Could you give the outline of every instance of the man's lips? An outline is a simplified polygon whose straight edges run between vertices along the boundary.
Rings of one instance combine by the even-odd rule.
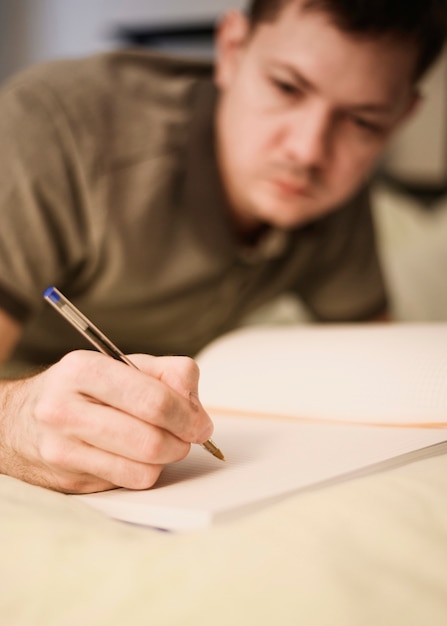
[[[277,177],[270,179],[271,184],[282,192],[289,195],[306,196],[310,196],[312,191],[312,186],[308,183],[302,181],[298,181],[285,178],[281,177]]]

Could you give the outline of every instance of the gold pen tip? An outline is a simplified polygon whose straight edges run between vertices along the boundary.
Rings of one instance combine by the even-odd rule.
[[[220,460],[224,461],[226,460],[223,454],[220,449],[216,446],[212,440],[208,440],[202,444],[204,448],[214,456]]]

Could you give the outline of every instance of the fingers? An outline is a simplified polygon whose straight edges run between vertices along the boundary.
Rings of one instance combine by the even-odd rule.
[[[65,356],[58,365],[61,378],[67,378],[74,383],[79,392],[107,406],[111,406],[120,411],[168,431],[184,442],[202,443],[212,435],[213,423],[197,399],[198,368],[192,359],[175,357],[152,357],[144,355],[133,355],[132,360],[140,369],[135,369],[98,353],[78,351]],[[65,403],[64,397],[59,394],[60,400]],[[57,400],[53,397],[53,407]]]
[[[148,489],[155,484],[164,466],[163,464],[150,464],[133,461],[83,443],[53,436],[46,438],[42,451],[44,463],[50,470],[49,474],[51,478],[49,486],[65,493],[86,493],[119,487],[123,487],[131,489]]]
[[[117,410],[112,407],[102,405],[87,398],[80,398],[65,408],[64,420],[65,426],[59,429],[65,436],[73,440],[77,439],[88,445],[126,458],[135,461],[148,464],[165,464],[181,460],[187,455],[190,449],[190,444],[181,440],[165,429],[160,428]],[[78,465],[77,469],[83,466]]]
[[[154,378],[156,378],[165,383],[186,399],[190,399],[191,394],[198,395],[199,373],[199,368],[195,361],[187,357],[155,357],[139,354],[129,355],[129,359],[142,371]]]
[[[186,358],[157,358],[138,354],[132,357],[137,369],[92,351],[77,351],[69,354],[54,366],[32,378],[12,383],[10,397],[4,408],[10,419],[3,421],[9,430],[5,437],[11,452],[6,473],[31,482],[67,492],[76,493],[106,489],[117,486],[139,489],[151,487],[157,479],[164,465],[185,458],[193,442],[201,443],[209,438],[212,432],[212,422],[198,400],[197,392],[199,373],[196,363]]]

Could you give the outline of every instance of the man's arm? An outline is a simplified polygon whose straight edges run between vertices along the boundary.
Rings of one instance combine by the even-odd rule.
[[[0,364],[4,363],[9,358],[19,339],[21,334],[21,325],[7,313],[0,308]]]
[[[77,351],[69,354],[43,372],[26,379],[0,382],[0,472],[35,484],[70,493],[92,492],[119,486],[137,489],[148,488],[155,483],[164,465],[181,459],[187,455],[191,443],[204,443],[212,434],[212,422],[198,401],[198,368],[192,360],[184,357],[153,357],[146,355],[133,355],[132,359],[139,369],[134,369],[107,356],[91,351]],[[0,309],[0,353],[3,361],[7,360],[21,333],[19,324]]]

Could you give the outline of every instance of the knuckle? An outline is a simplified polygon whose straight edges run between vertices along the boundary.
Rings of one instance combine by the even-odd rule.
[[[184,391],[196,388],[199,377],[199,367],[192,357],[184,356],[175,356],[173,357],[162,357],[165,368],[164,375],[161,377],[165,380],[176,380],[178,389],[183,387]]]
[[[65,372],[66,369],[70,374],[72,376],[78,372],[82,372],[85,366],[85,358],[86,360],[85,352],[81,351],[72,351],[63,356],[60,360],[58,364],[60,371]]]
[[[61,492],[67,494],[83,494],[98,491],[102,485],[97,479],[86,474],[67,474],[65,475],[58,476],[57,480],[56,489]]]
[[[55,432],[69,431],[73,429],[73,425],[77,422],[79,416],[76,407],[67,402],[65,398],[51,394],[40,397],[34,408],[34,415],[36,422],[43,427],[47,427]]]
[[[57,397],[41,396],[35,406],[34,413],[37,421],[44,424],[51,425],[58,422],[63,411],[61,404]]]
[[[140,441],[139,457],[146,463],[160,464],[176,462],[181,460],[187,456],[191,446],[189,442],[176,439],[175,444],[166,439],[163,433],[157,429]]]
[[[199,367],[196,361],[189,357],[185,356],[183,357],[176,357],[179,359],[178,363],[179,373],[181,377],[185,382],[186,387],[189,391],[196,390],[198,383],[200,375]]]
[[[39,449],[42,460],[51,467],[57,469],[63,469],[68,466],[69,450],[67,445],[53,437],[46,437],[40,444]]]
[[[64,355],[56,365],[59,377],[64,380],[70,380],[72,384],[79,384],[86,379],[86,375],[90,378],[101,374],[103,365],[103,361],[100,354],[89,350],[75,350]]]
[[[176,455],[175,458],[173,458],[171,462],[177,462],[182,460],[187,456],[190,451],[191,447],[191,443],[183,442],[183,445],[179,447]]]
[[[178,356],[177,359],[177,363],[180,370],[190,377],[198,376],[199,372],[199,367],[195,360],[190,357],[186,356]]]
[[[126,487],[138,490],[150,489],[157,481],[161,473],[163,466],[159,465],[141,464],[134,468],[131,474],[128,478],[129,483]]]

